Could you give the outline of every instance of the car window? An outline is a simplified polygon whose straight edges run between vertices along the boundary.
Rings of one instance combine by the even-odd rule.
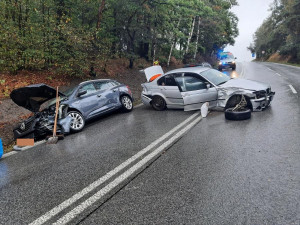
[[[166,75],[159,79],[158,81],[158,85],[163,86],[177,86],[177,84],[172,74],[168,74],[170,75]]]
[[[188,91],[192,91],[205,89],[207,88],[206,83],[206,81],[198,75],[197,74],[189,73],[185,73],[183,77],[177,77],[175,78],[176,80],[179,84],[183,92]]]
[[[105,90],[110,88],[114,86],[113,84],[107,81],[98,81],[100,82],[95,82],[95,86],[97,90]]]
[[[82,86],[79,90],[79,92],[82,91],[86,90],[88,92],[84,95],[81,96],[85,96],[88,95],[95,92],[96,92],[96,90],[93,84],[91,83],[87,84],[86,84]]]

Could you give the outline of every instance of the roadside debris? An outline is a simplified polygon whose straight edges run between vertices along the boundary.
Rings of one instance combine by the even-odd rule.
[[[243,120],[250,119],[251,117],[251,111],[247,106],[247,102],[244,96],[245,95],[242,95],[241,100],[235,107],[229,108],[225,110],[225,118],[229,120]]]
[[[208,113],[209,102],[205,102],[201,107],[201,115],[204,119],[207,115]]]

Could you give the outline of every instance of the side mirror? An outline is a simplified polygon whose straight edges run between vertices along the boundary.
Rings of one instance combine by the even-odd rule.
[[[206,84],[207,89],[211,88],[211,84],[209,83]]]
[[[87,92],[87,90],[82,90],[78,92],[77,97],[79,97],[86,94]]]

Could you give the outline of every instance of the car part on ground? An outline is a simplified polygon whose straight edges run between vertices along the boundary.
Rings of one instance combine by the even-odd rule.
[[[250,119],[251,117],[251,110],[247,108],[240,109],[238,110],[234,110],[234,108],[229,108],[225,110],[225,118],[228,120],[243,120]]]
[[[108,79],[99,79],[97,80],[91,80],[83,82],[68,90],[64,94],[60,92],[57,94],[61,97],[60,104],[58,111],[57,132],[58,135],[67,134],[71,131],[77,132],[82,130],[85,126],[85,122],[91,119],[117,110],[121,108],[125,109],[125,111],[131,111],[133,107],[133,97],[129,87],[114,80]],[[56,90],[48,85],[42,84],[36,84],[20,88],[13,91],[10,96],[16,104],[34,112],[34,115],[21,123],[14,129],[14,135],[15,139],[20,138],[32,138],[37,139],[44,138],[48,135],[52,134],[54,126],[55,112],[55,100]],[[47,107],[41,111],[39,111],[42,104],[47,104]]]
[[[248,103],[244,95],[241,95],[240,102],[233,107],[232,107],[225,109],[225,118],[229,120],[245,120],[251,118],[251,110],[248,108],[247,107]]]
[[[163,74],[152,81],[148,79],[147,83],[142,84],[143,90],[141,94],[143,104],[152,106],[155,110],[162,110],[166,108],[181,109],[187,111],[200,109],[204,102],[209,102],[211,108],[216,108],[227,109],[235,106],[241,101],[241,96],[245,97],[247,103],[247,107],[253,111],[261,111],[268,107],[273,99],[275,92],[271,92],[271,86],[267,84],[259,82],[240,78],[232,79],[226,75],[214,69],[203,67],[188,67],[186,68],[176,69]],[[144,70],[146,77],[151,77],[154,75],[151,70]]]

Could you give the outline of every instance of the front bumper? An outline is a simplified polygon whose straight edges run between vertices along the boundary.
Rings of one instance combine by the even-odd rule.
[[[54,122],[54,118],[50,121],[49,122],[48,126],[38,127],[37,128],[37,123],[36,119],[33,117],[23,122],[23,128],[22,130],[20,125],[16,127],[13,131],[15,140],[16,139],[21,138],[37,138],[41,136],[43,136],[47,134],[52,134],[53,130]],[[66,117],[58,120],[57,123],[62,130],[60,131],[65,134],[71,133],[70,132],[70,124],[72,120],[73,119],[69,116]]]
[[[251,99],[252,107],[253,107],[253,111],[261,111],[268,107],[271,103],[272,99],[273,100],[275,93],[276,92],[271,92],[264,97],[257,99]]]

